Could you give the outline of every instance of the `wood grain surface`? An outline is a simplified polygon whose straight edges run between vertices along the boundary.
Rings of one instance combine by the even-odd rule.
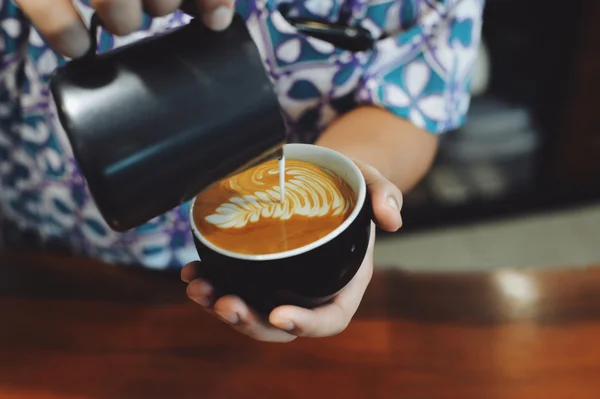
[[[486,398],[600,398],[600,268],[534,271],[508,270],[477,274],[424,274],[395,271],[377,272],[355,320],[343,334],[329,339],[300,339],[290,344],[259,343],[239,335],[188,301],[178,274],[121,269],[85,260],[41,255],[0,253],[0,398],[54,399],[179,398],[371,398]]]

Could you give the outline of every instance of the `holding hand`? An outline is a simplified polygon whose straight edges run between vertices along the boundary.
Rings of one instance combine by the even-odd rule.
[[[88,30],[71,0],[14,0],[20,8],[55,50],[65,56],[75,58],[82,56],[88,51],[91,45]],[[106,29],[116,35],[127,35],[140,29],[142,23],[143,11],[154,17],[167,15],[177,10],[182,4],[182,0],[91,0],[91,4],[97,11]],[[199,9],[206,25],[213,30],[222,30],[228,27],[231,22],[233,15],[234,0],[186,0],[185,3],[194,3]]]
[[[199,262],[188,264],[182,271],[182,280],[188,283],[187,293],[190,298],[229,324],[238,331],[260,341],[289,342],[300,336],[309,337],[323,337],[335,335],[344,330],[356,312],[373,274],[373,249],[376,230],[372,229],[369,247],[363,263],[355,276],[330,304],[312,310],[291,306],[280,306],[271,312],[268,323],[264,321],[238,297],[228,296],[217,299],[212,297],[213,289],[208,282],[197,278],[201,267]],[[386,179],[374,168],[363,163],[356,162],[364,175],[370,195],[377,224],[386,231],[397,231],[402,224],[400,213],[403,198],[397,187]]]

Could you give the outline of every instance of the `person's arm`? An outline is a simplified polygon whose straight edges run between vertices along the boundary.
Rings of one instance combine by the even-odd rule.
[[[459,0],[452,2],[421,2],[421,14],[416,24],[407,30],[381,40],[375,46],[374,59],[367,64],[355,97],[361,106],[343,116],[326,129],[316,144],[334,149],[372,166],[405,193],[411,190],[427,172],[431,165],[437,150],[439,134],[458,128],[465,122],[470,98],[470,85],[480,42],[484,0]]]
[[[387,179],[393,183],[404,193],[410,191],[428,171],[436,154],[438,143],[438,137],[416,126],[407,120],[398,117],[385,110],[374,107],[362,106],[340,118],[323,133],[316,144],[336,150],[353,159],[361,161],[374,167]]]

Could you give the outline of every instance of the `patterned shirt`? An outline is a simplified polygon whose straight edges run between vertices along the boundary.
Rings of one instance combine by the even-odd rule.
[[[470,99],[469,90],[480,38],[484,0],[237,0],[236,9],[244,18],[264,60],[266,69],[273,82],[290,127],[289,142],[312,142],[335,118],[359,104],[378,106],[435,134],[457,128],[464,123]],[[52,51],[11,0],[0,0],[0,217],[20,230],[35,231],[42,242],[61,242],[77,254],[116,263],[157,268],[178,267],[197,258],[187,220],[188,203],[122,235],[111,231],[103,221],[91,198],[57,117],[47,84],[52,71],[66,60]],[[327,42],[301,34],[285,19],[289,15],[365,27],[377,41],[371,50],[355,53],[337,48]],[[142,31],[125,37],[115,37],[106,32],[100,32],[99,51],[103,52],[190,22],[187,15],[178,12],[165,17],[145,20]],[[88,24],[93,12],[88,0],[72,0]]]

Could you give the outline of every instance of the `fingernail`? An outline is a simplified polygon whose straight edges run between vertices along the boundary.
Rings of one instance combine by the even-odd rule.
[[[294,329],[295,327],[294,323],[290,320],[279,320],[274,324],[276,327],[285,331],[290,331]]]
[[[237,313],[218,313],[217,311],[217,315],[225,321],[233,325],[235,325],[239,323],[239,315],[238,317]]]
[[[230,24],[233,18],[233,9],[224,5],[220,6],[204,17],[204,21],[207,26],[213,30],[217,31],[221,31],[226,29]]]
[[[396,200],[391,196],[389,197],[388,198],[388,202],[391,207],[398,213],[400,213],[400,209],[398,204]]]

